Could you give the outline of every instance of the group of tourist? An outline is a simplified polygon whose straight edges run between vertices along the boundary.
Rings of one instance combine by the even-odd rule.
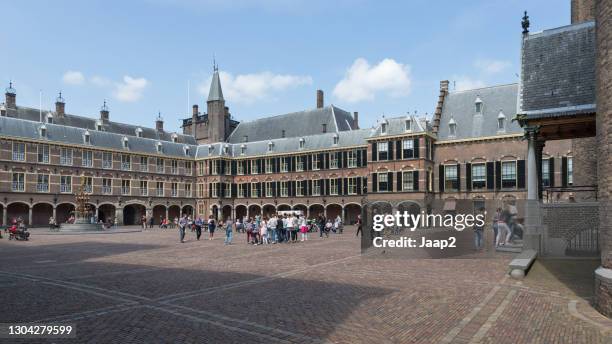
[[[493,239],[493,244],[495,248],[512,244],[514,239],[522,236],[523,227],[519,221],[516,211],[513,211],[512,206],[506,205],[503,209],[498,207],[492,221]],[[473,225],[475,250],[482,250],[484,247],[484,232],[485,226],[484,225]],[[484,208],[477,210],[481,213],[485,212]]]

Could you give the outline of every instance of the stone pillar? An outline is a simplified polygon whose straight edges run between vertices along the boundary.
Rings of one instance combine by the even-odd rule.
[[[165,219],[169,222],[170,222],[169,217],[169,212],[168,207],[165,207]]]
[[[119,207],[116,207],[115,214],[116,220],[116,225],[123,225],[123,208]]]
[[[525,222],[524,245],[525,249],[533,249],[541,253],[541,230],[542,232],[540,212],[538,164],[537,160],[538,154],[537,129],[528,127],[524,129],[528,140],[527,165],[527,198],[524,205]]]
[[[5,206],[3,206],[2,219],[2,224],[3,226],[7,226],[7,207]],[[54,209],[55,211],[55,208]]]
[[[612,208],[611,204],[612,194],[612,55],[612,1],[597,1],[596,17],[597,47],[596,78],[597,105],[596,114],[596,121],[598,148],[598,167],[597,172],[598,178],[599,222],[601,258],[602,266],[595,271],[595,288],[594,303],[596,308],[604,315],[612,318]]]
[[[341,217],[342,223],[346,223],[346,213],[345,206],[342,206],[341,211]]]
[[[538,181],[536,151],[536,131],[531,128],[526,128],[526,133],[528,137],[527,169],[527,200],[538,200]]]
[[[55,206],[53,206],[53,215],[52,215],[56,222],[59,224],[57,217],[57,207]]]
[[[29,206],[28,221],[28,225],[31,226],[32,226],[33,218],[33,207],[31,206]]]

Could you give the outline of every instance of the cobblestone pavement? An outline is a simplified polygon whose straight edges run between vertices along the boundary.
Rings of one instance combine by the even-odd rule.
[[[244,235],[235,236],[233,245],[225,246],[222,239],[196,241],[192,232],[187,234],[187,243],[178,243],[176,230],[154,230],[142,232],[88,235],[35,235],[29,243],[0,239],[0,323],[28,322],[76,324],[77,338],[37,342],[101,343],[470,343],[612,343],[612,323],[594,312],[588,303],[589,289],[570,281],[592,282],[587,278],[555,275],[554,263],[536,265],[524,281],[516,282],[506,277],[507,264],[511,256],[489,259],[450,260],[398,259],[381,256],[361,257],[358,242],[350,230],[323,240],[314,235],[305,243],[251,246],[246,244]],[[1,343],[35,343],[35,340],[0,339]]]

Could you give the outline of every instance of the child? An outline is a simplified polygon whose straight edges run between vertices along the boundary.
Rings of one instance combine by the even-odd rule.
[[[307,241],[308,237],[308,228],[307,221],[305,217],[302,217],[300,218],[301,222],[300,228],[301,236],[301,241]]]
[[[265,219],[264,218],[261,222],[260,230],[261,240],[262,244],[269,244],[268,235],[267,224],[267,220]]]

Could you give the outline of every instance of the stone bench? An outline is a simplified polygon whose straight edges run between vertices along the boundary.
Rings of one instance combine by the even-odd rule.
[[[509,265],[510,271],[510,276],[515,279],[521,279],[525,277],[526,272],[533,263],[537,255],[537,251],[532,249],[524,250],[519,254],[511,261]]]

